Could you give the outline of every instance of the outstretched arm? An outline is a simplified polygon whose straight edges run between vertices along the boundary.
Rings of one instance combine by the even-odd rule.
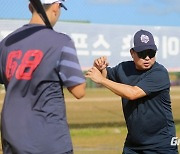
[[[100,71],[95,67],[93,67],[87,72],[86,77],[91,79],[95,82],[101,84],[110,90],[114,93],[124,98],[131,100],[135,100],[142,97],[146,96],[146,93],[140,88],[136,86],[132,86],[124,84],[114,82],[108,79],[103,76],[102,75]]]

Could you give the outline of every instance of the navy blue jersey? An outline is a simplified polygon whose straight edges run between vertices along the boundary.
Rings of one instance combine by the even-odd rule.
[[[107,68],[108,73],[107,77],[111,80],[116,82],[140,87],[147,95],[147,96],[132,101],[127,99],[122,98],[122,102],[124,115],[127,126],[128,132],[126,140],[125,145],[126,146],[136,149],[148,149],[158,147],[166,147],[170,146],[171,140],[174,135],[175,137],[175,128],[172,114],[170,96],[169,92],[170,88],[170,83],[168,73],[166,69],[161,65],[156,62],[151,69],[144,71],[138,71],[135,67],[134,61],[129,61],[121,63],[115,67],[111,68]]]
[[[40,25],[28,24],[15,31],[3,40],[0,45],[0,82],[5,85],[6,93],[2,114],[2,138],[4,151],[8,152],[10,150],[14,153],[23,154],[21,153],[58,154],[72,150],[72,145],[68,126],[66,117],[66,113],[63,90],[63,86],[70,87],[86,82],[81,70],[74,45],[71,39],[66,34],[59,33]]]

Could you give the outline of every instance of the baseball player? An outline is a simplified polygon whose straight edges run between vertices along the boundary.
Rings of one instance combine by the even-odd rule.
[[[32,17],[29,24],[24,25],[3,39],[0,44],[0,83],[4,84],[6,92],[1,120],[2,124],[2,145],[4,154],[73,154],[73,149],[69,129],[67,122],[65,104],[63,90],[63,86],[67,87],[67,88],[72,95],[78,99],[82,98],[85,94],[85,80],[78,60],[74,44],[71,38],[64,34],[56,32],[53,30],[46,27],[43,21],[35,10],[31,4],[29,4],[29,8],[32,14]],[[46,12],[52,26],[54,26],[58,19],[61,12],[62,0],[41,0]]]
[[[107,67],[108,63],[106,57],[100,57],[94,61],[94,66],[87,72],[86,77],[90,78],[94,81],[103,85],[110,90],[116,94],[122,97],[122,102],[124,115],[128,131],[127,137],[124,146],[123,154],[178,154],[177,146],[171,146],[171,139],[176,136],[175,133],[175,127],[172,113],[170,95],[170,82],[169,78],[168,73],[165,67],[158,63],[155,59],[157,48],[154,41],[153,35],[149,32],[145,30],[139,30],[134,36],[132,42],[132,48],[130,49],[130,53],[134,61],[128,61],[120,63],[114,67]]]

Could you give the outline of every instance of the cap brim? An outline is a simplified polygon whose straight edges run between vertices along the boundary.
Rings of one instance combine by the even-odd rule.
[[[58,3],[62,6],[60,7],[65,8],[63,9],[68,10],[67,7],[62,3],[66,1],[64,0],[58,0],[53,2]],[[48,4],[48,3],[44,3],[44,4]],[[49,4],[53,4],[51,3],[49,3]]]
[[[157,49],[156,45],[145,45],[147,46],[143,46],[135,47],[133,49],[134,51],[139,52],[150,49],[156,51],[157,51]]]
[[[63,7],[66,11],[67,9],[67,7],[62,3],[61,2],[61,7]]]

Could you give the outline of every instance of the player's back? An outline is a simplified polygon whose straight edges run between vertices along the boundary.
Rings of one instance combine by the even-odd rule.
[[[72,51],[74,47],[70,38],[66,35],[58,33],[44,26],[36,25],[30,25],[28,24],[11,34],[2,41],[0,45],[1,74],[0,75],[1,83],[5,84],[6,94],[2,113],[3,139],[13,147],[14,145],[14,152],[20,153],[25,150],[36,153],[46,151],[53,152],[50,150],[58,151],[67,151],[72,149],[70,137],[66,120],[64,100],[64,97],[59,75],[60,66],[59,64],[64,50]],[[57,142],[54,144],[51,142]],[[48,145],[52,144],[52,146]]]
[[[4,73],[1,74],[1,79],[7,89],[10,85],[20,81],[29,81],[34,82],[37,86],[41,80],[46,80],[59,81],[58,76],[52,78],[52,73],[53,69],[57,67],[57,62],[61,57],[61,51],[63,47],[68,45],[71,40],[68,36],[54,31],[43,26],[33,25],[26,25],[16,31],[3,40],[0,47],[1,51],[1,61],[3,68],[1,68]],[[35,90],[36,86],[32,87],[31,91]],[[26,86],[25,85],[20,88],[22,89]],[[25,91],[23,91],[25,97]]]

